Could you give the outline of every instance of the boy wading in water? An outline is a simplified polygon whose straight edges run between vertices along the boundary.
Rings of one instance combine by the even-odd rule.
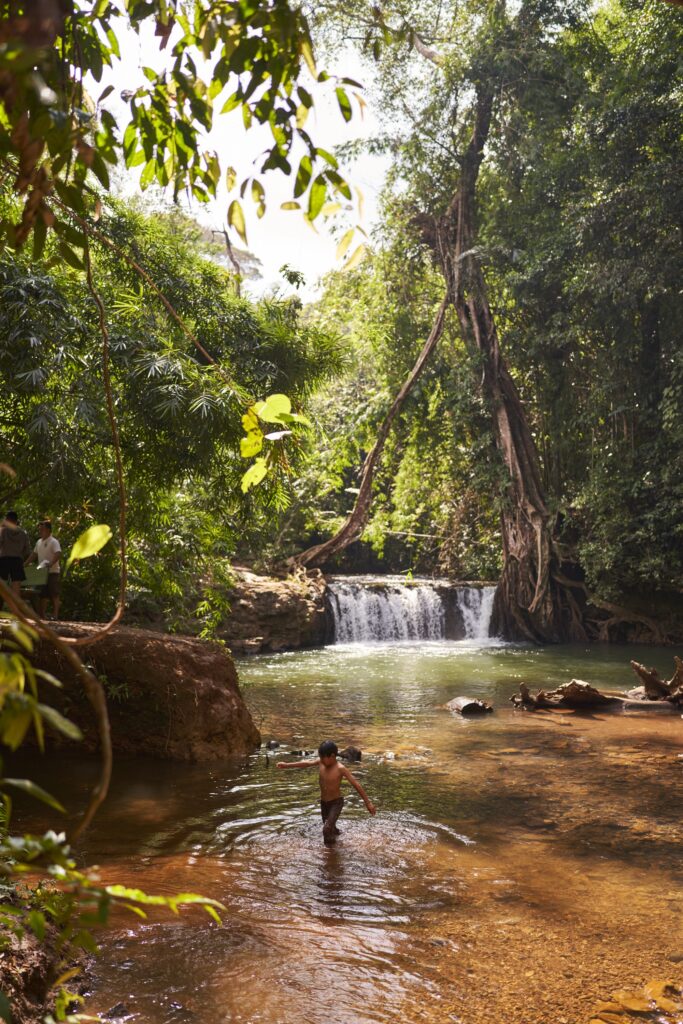
[[[333,845],[339,832],[336,823],[344,805],[344,799],[341,793],[341,782],[345,779],[354,787],[363,800],[369,813],[375,815],[376,809],[361,785],[347,768],[337,761],[338,748],[334,742],[328,740],[319,745],[319,759],[296,762],[279,762],[276,767],[280,769],[301,768],[319,766],[319,779],[321,794],[321,812],[323,823],[323,834],[325,845]]]

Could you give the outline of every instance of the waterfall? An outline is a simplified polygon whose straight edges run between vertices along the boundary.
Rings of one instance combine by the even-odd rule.
[[[488,639],[495,587],[459,587],[446,584],[436,585],[426,581],[405,582],[392,579],[373,580],[345,579],[330,580],[328,587],[329,602],[334,625],[335,642],[398,640]],[[453,627],[454,611],[457,625]]]
[[[466,639],[488,639],[496,587],[459,587],[457,591],[457,603],[462,616]]]

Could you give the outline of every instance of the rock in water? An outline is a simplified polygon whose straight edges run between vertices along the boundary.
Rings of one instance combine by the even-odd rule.
[[[483,700],[469,697],[461,696],[453,699],[447,703],[446,707],[450,710],[465,716],[471,716],[489,713],[493,712],[493,707]]]
[[[104,683],[107,695],[113,747],[115,751],[188,761],[204,761],[242,756],[260,746],[260,735],[242,698],[233,661],[223,645],[192,638],[118,626],[94,644],[84,649],[84,656]],[[32,658],[34,665],[53,674],[65,684],[63,690],[41,685],[41,699],[67,714],[84,731],[86,749],[97,747],[92,711],[72,667],[45,641],[40,641]],[[77,638],[91,636],[101,628],[96,624],[60,623],[56,628],[61,636]],[[56,736],[55,743],[64,742]]]
[[[354,746],[349,746],[339,752],[339,757],[352,763],[361,761],[362,757],[362,753],[360,749]]]

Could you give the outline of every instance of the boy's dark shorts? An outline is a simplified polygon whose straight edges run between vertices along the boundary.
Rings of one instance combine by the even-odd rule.
[[[26,577],[22,558],[18,556],[2,556],[0,559],[0,578],[7,581],[24,581]]]
[[[325,801],[321,800],[320,804],[323,823],[323,830],[324,840],[327,845],[333,844],[339,831],[336,827],[336,823],[344,805],[344,798],[340,797],[331,801]]]
[[[47,583],[41,587],[41,596],[53,599],[60,596],[61,590],[61,578],[60,573],[48,573]]]

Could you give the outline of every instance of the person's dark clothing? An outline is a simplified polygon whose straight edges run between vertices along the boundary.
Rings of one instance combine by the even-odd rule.
[[[23,559],[21,557],[9,556],[0,556],[0,579],[10,582],[17,581],[24,581],[26,578]]]
[[[344,798],[340,797],[334,800],[328,801],[321,800],[320,804],[323,823],[323,834],[325,845],[333,845],[341,831],[336,826],[337,821],[344,805]]]
[[[19,527],[13,528],[6,526],[0,527],[0,559],[5,558],[21,558],[22,564],[31,556],[31,547],[27,533]]]
[[[26,532],[20,528],[13,528],[3,525],[0,529],[0,579],[11,582],[25,580],[24,563],[31,553],[30,543]]]

